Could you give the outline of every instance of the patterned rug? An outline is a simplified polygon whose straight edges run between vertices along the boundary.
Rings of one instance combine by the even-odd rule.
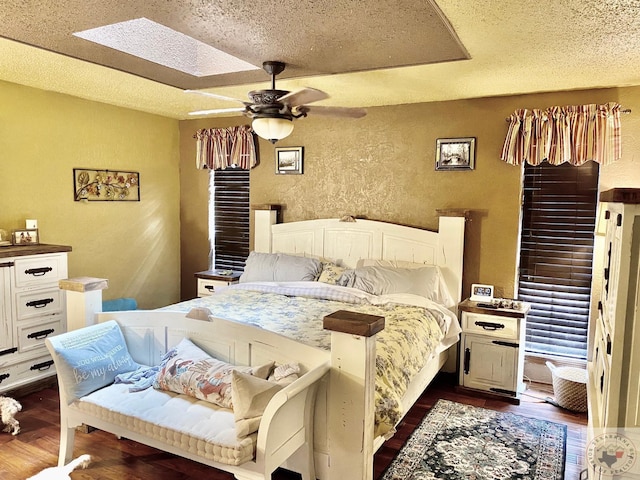
[[[413,432],[383,475],[381,480],[501,480],[510,479],[533,480],[563,480],[564,476],[567,426],[560,424],[526,417],[519,415],[494,411],[440,399]]]

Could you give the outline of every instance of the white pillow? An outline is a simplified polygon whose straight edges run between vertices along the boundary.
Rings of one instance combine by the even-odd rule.
[[[257,431],[263,414],[266,407],[273,396],[284,387],[283,385],[256,377],[239,371],[232,371],[231,386],[233,407],[237,437],[241,438]]]
[[[269,253],[262,253],[253,251],[249,255],[245,264],[245,269],[239,280],[240,283],[249,282],[274,281],[276,282],[297,281],[315,281],[321,271],[321,263],[318,259],[278,253],[273,254]]]

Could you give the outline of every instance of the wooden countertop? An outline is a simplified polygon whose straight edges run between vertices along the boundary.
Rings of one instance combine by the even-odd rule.
[[[0,246],[0,258],[6,258],[41,254],[54,253],[68,252],[72,251],[72,247],[68,246],[44,244],[39,244],[35,245],[18,245]]]

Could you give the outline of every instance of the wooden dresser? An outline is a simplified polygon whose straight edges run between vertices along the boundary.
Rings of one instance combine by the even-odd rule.
[[[598,301],[598,315],[589,322],[593,341],[588,369],[588,441],[586,464],[589,471],[589,479],[612,478],[612,475],[625,475],[617,478],[640,478],[640,464],[632,465],[625,456],[632,448],[640,451],[640,368],[640,315],[639,309],[640,292],[640,189],[614,189],[601,193],[600,200],[605,213],[606,231],[604,250],[602,287],[600,292],[594,292]],[[611,452],[619,456],[612,460]]]
[[[11,390],[37,381],[55,374],[53,362],[44,345],[44,338],[66,331],[66,321],[64,293],[58,286],[59,280],[67,278],[67,252],[71,251],[71,246],[37,245],[0,247],[0,392]]]

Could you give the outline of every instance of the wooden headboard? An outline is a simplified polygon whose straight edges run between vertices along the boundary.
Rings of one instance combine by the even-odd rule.
[[[275,224],[256,218],[255,241],[255,251],[271,253],[285,253],[321,257],[340,261],[344,266],[355,267],[358,259],[379,259],[395,261],[407,261],[440,266],[450,291],[455,300],[460,301],[462,292],[463,257],[465,216],[440,216],[439,221],[439,228],[437,232],[383,222],[359,219],[354,222],[346,222],[335,219],[321,219],[287,223]],[[256,215],[263,213],[256,211]]]

